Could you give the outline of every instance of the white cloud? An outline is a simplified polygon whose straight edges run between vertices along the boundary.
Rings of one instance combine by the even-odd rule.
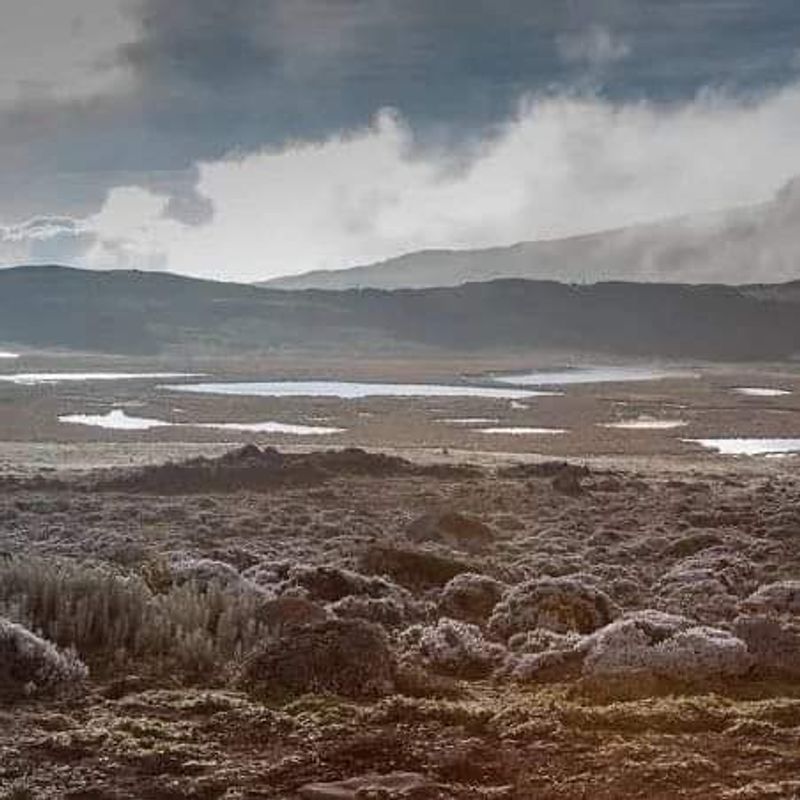
[[[23,98],[73,99],[89,97],[120,89],[129,78],[128,73],[114,57],[116,49],[136,38],[135,20],[125,12],[130,0],[3,0],[0,30],[0,105],[11,104]]]
[[[396,115],[382,113],[371,127],[319,143],[266,151],[199,165],[199,192],[213,203],[214,215],[206,224],[190,226],[165,216],[165,199],[140,188],[116,188],[99,214],[81,222],[97,239],[88,257],[92,266],[161,266],[197,276],[252,280],[318,268],[337,268],[376,261],[417,249],[486,247],[533,239],[561,237],[678,215],[765,201],[800,168],[800,88],[800,84],[750,102],[709,93],[683,105],[666,108],[645,103],[616,105],[597,98],[564,97],[527,99],[511,120],[456,170],[445,154],[414,152],[410,134]]]

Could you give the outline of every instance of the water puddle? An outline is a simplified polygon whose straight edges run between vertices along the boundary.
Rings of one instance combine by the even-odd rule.
[[[600,426],[604,428],[626,430],[670,430],[686,426],[688,422],[681,420],[666,420],[647,417],[643,416],[635,419],[626,420],[610,423],[601,423]]]
[[[774,388],[750,387],[735,387],[732,391],[742,395],[753,397],[775,397],[786,396],[793,393],[789,390]]]
[[[269,433],[304,436],[309,435],[329,435],[345,432],[342,428],[281,423],[273,421],[250,423],[172,423],[160,420],[130,416],[120,409],[115,409],[104,415],[73,414],[59,416],[59,422],[102,428],[109,430],[132,431],[141,431],[164,427],[196,428],[213,429],[240,432]]]
[[[13,360],[19,358],[19,354],[7,351],[0,350],[0,359],[4,359]]]
[[[474,417],[472,418],[445,418],[439,421],[447,424],[456,425],[479,425],[490,424],[499,422],[499,418]]]
[[[549,428],[541,427],[493,427],[479,429],[479,432],[486,434],[509,435],[558,435],[568,433],[566,429]]]
[[[638,367],[576,367],[557,370],[536,370],[526,373],[502,375],[493,377],[493,382],[523,386],[561,386],[600,383],[610,383],[659,380],[670,378],[692,377],[691,373],[672,370]]]
[[[707,439],[685,439],[681,441],[698,444],[722,455],[754,455],[773,456],[800,453],[800,438],[709,438]]]
[[[332,435],[345,432],[343,428],[280,423],[271,421],[256,423],[220,423],[186,424],[181,427],[195,427],[242,432],[270,433],[302,436],[315,435]]]
[[[328,381],[274,381],[276,382],[217,383],[206,383],[164,386],[169,390],[189,393],[283,398],[290,397],[317,397],[345,399],[349,400],[376,397],[419,398],[426,397],[475,397],[491,399],[516,399],[540,396],[550,396],[555,393],[519,389],[461,385],[371,383]]]
[[[93,415],[83,414],[63,415],[58,417],[59,422],[71,424],[76,424],[112,430],[140,431],[163,427],[170,427],[171,423],[155,419],[144,418],[127,415],[123,410],[115,409],[104,415]]]
[[[69,372],[67,373],[18,373],[7,375],[0,375],[0,381],[10,382],[19,385],[29,386],[45,384],[52,384],[64,382],[87,382],[133,380],[157,380],[201,377],[201,374],[193,373],[135,373],[113,372]]]

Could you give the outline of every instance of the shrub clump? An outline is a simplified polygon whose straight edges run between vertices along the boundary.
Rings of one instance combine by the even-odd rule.
[[[752,659],[744,642],[727,631],[699,625],[687,618],[651,610],[632,614],[607,626],[590,637],[586,643],[586,657],[583,664],[583,674],[590,678],[651,676],[662,679],[686,683],[707,683],[745,675],[752,668]]]
[[[293,629],[281,636],[269,639],[246,658],[236,680],[238,687],[256,696],[268,697],[327,692],[353,698],[375,698],[391,692],[394,684],[395,664],[386,636],[379,626],[360,620],[333,619]]]
[[[608,624],[618,615],[618,609],[611,599],[602,591],[572,578],[544,578],[531,580],[509,590],[500,602],[496,605],[489,621],[489,628],[493,635],[506,640],[515,634],[539,628],[544,628],[560,633],[574,632],[588,634]]]
[[[761,586],[741,603],[742,615],[736,618],[733,625],[736,635],[745,641],[756,662],[757,671],[764,676],[794,679],[800,677],[800,580],[787,580]]]
[[[763,613],[781,615],[789,615],[800,616],[800,580],[787,580],[760,586],[757,590],[747,597],[742,603],[742,610],[751,613]]]
[[[414,626],[403,633],[401,645],[405,648],[406,657],[415,660],[434,672],[454,677],[469,679],[479,679],[487,676],[505,659],[506,649],[496,643],[487,641],[477,626],[457,620],[442,618],[434,626]]]
[[[506,585],[489,576],[475,573],[464,573],[453,578],[444,587],[440,600],[440,607],[444,614],[452,618],[475,624],[484,624],[487,620],[506,589]]]
[[[37,636],[23,626],[0,616],[0,697],[12,699],[41,694],[57,694],[77,687],[88,677],[88,669],[72,651],[62,651],[51,642]]]

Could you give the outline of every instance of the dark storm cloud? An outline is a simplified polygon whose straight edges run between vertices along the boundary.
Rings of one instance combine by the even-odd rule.
[[[126,181],[142,185],[169,184],[169,175],[185,175],[198,160],[213,160],[231,151],[246,152],[296,139],[311,140],[367,123],[382,106],[398,108],[421,142],[452,143],[486,134],[486,129],[509,116],[523,93],[565,91],[584,84],[588,73],[605,96],[614,99],[646,98],[663,102],[685,99],[706,86],[724,86],[739,91],[760,90],[787,81],[798,70],[800,3],[794,0],[388,0],[120,0],[135,32],[107,61],[129,78],[117,91],[79,97],[30,95],[0,109],[0,168],[12,182],[24,183],[19,192],[0,198],[0,220],[12,221],[51,211],[80,215],[97,208],[108,188]],[[209,206],[179,179],[168,213],[186,221],[208,219]],[[5,21],[13,28],[13,11]]]

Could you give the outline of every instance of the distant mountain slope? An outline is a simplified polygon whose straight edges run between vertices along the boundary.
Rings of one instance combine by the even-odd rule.
[[[652,224],[552,241],[527,242],[508,247],[461,251],[420,251],[376,264],[335,271],[320,271],[274,279],[261,285],[284,289],[320,288],[337,290],[361,287],[392,289],[459,285],[466,282],[494,280],[499,278],[546,279],[585,283],[610,280],[699,283],[738,283],[787,281],[800,277],[800,178],[786,185],[771,203],[725,212],[686,217]]]
[[[55,267],[21,267],[0,271],[0,342],[116,353],[153,354],[178,349],[185,352],[300,349],[316,351],[405,350],[423,347],[456,350],[502,348],[542,348],[625,355],[713,359],[778,359],[800,354],[800,284],[744,287],[617,283],[584,285],[508,280],[423,290],[276,291],[245,285],[211,282],[152,272],[98,272]]]

